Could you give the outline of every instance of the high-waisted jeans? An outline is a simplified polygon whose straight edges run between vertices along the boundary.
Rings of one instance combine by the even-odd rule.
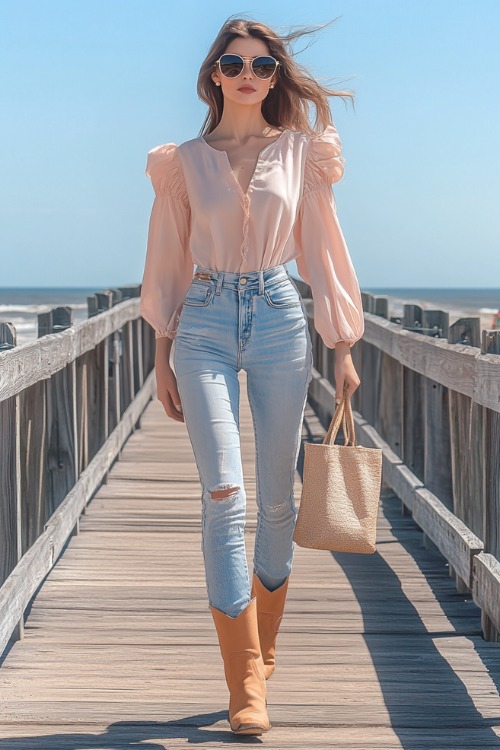
[[[215,271],[197,264],[195,276],[186,294],[179,318],[173,354],[173,364],[188,434],[193,450],[202,488],[202,548],[209,604],[235,618],[250,602],[250,584],[245,547],[246,501],[240,445],[238,371],[243,368],[247,375],[247,391],[255,433],[257,520],[253,565],[255,573],[270,591],[279,587],[291,573],[294,550],[293,533],[297,512],[294,500],[294,480],[301,440],[301,431],[309,384],[312,377],[312,344],[307,323],[307,313],[301,297],[284,264],[248,273]]]

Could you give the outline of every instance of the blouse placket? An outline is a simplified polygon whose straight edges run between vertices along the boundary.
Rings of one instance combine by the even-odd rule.
[[[203,167],[216,175],[218,184],[232,193],[232,218],[241,223],[241,236],[236,226],[230,228],[235,244],[242,238],[239,250],[240,262],[231,265],[231,270],[238,267],[243,273],[249,269],[248,257],[252,257],[252,267],[259,263],[258,253],[249,252],[251,237],[256,241],[265,242],[266,227],[250,212],[260,206],[261,193],[267,189],[267,169],[270,175],[274,172],[266,163],[267,152],[291,134],[293,149],[286,142],[287,158],[299,157],[271,179],[287,179],[293,190],[293,180],[302,179],[300,194],[297,189],[297,210],[277,214],[285,223],[294,216],[285,257],[283,245],[271,253],[266,251],[266,263],[287,262],[295,258],[301,278],[310,286],[314,303],[314,325],[326,345],[331,348],[340,340],[354,344],[364,333],[364,318],[361,294],[355,270],[339,223],[331,185],[342,179],[344,168],[341,142],[335,127],[331,125],[322,133],[309,137],[302,169],[298,150],[304,140],[302,135],[286,129],[259,153],[252,176],[245,194],[232,168],[226,151],[213,148],[201,136],[185,143],[187,159],[183,165],[177,144],[167,143],[149,151],[146,173],[152,180],[156,196],[150,220],[147,254],[141,290],[141,314],[155,329],[155,337],[175,337],[186,290],[192,281],[193,259],[190,248],[190,234],[197,212],[203,213],[204,206],[196,203],[197,191],[193,190],[195,199],[192,205],[183,168],[190,169],[190,179],[196,179],[198,153]],[[203,247],[197,249],[197,262],[217,268],[218,258],[209,254],[205,257]],[[269,237],[274,238],[277,227],[272,210],[267,210],[264,217],[269,223]],[[200,153],[201,148],[217,153],[217,157],[206,159]],[[235,209],[239,202],[242,212],[237,220]],[[223,241],[219,225],[214,236]],[[254,233],[250,229],[250,221],[256,221]],[[207,224],[202,223],[204,238]]]

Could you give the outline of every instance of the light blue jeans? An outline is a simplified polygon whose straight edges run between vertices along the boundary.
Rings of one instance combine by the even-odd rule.
[[[293,534],[297,512],[293,493],[294,478],[301,441],[301,431],[309,384],[312,377],[312,345],[303,301],[284,264],[248,273],[218,272],[197,264],[195,276],[186,294],[178,323],[173,354],[173,363],[186,424],[202,487],[202,548],[209,604],[235,618],[250,602],[250,584],[245,545],[246,501],[240,445],[239,400],[240,396],[238,371],[243,368],[247,375],[247,392],[252,414],[256,449],[256,478],[257,520],[253,565],[255,573],[270,591],[279,587],[291,573],[294,550]]]

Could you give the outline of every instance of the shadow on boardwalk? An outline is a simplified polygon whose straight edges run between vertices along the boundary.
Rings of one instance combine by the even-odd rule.
[[[410,516],[401,516],[401,502],[392,495],[383,498],[383,512],[389,537],[378,542],[378,553],[368,556],[331,553],[346,575],[359,604],[364,624],[364,638],[370,653],[393,729],[397,734],[403,748],[414,748],[421,730],[435,730],[448,736],[448,741],[441,745],[437,739],[434,747],[481,748],[500,747],[500,740],[491,727],[500,725],[498,686],[500,682],[500,645],[482,640],[480,624],[480,611],[470,597],[458,593],[453,580],[449,575],[447,562],[438,551],[423,548],[421,534]],[[398,569],[408,563],[399,556],[390,554],[390,545],[400,545],[407,551],[435,597],[435,608],[441,609],[451,626],[443,632],[432,627],[432,613],[428,607],[429,592],[418,591],[418,581],[413,586],[411,571]],[[412,591],[412,599],[405,592],[404,587]],[[481,711],[475,704],[478,697],[481,704]],[[461,736],[465,729],[468,739]]]

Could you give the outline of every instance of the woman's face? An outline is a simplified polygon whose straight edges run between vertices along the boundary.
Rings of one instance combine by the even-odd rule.
[[[276,83],[277,73],[276,71],[270,79],[262,79],[255,76],[250,64],[250,60],[245,60],[245,65],[241,74],[236,78],[228,78],[222,75],[218,64],[212,73],[212,79],[220,83],[224,98],[240,104],[250,104],[254,105],[265,99],[271,86]],[[262,55],[268,56],[270,54],[267,45],[260,39],[250,37],[233,39],[228,45],[224,52],[238,54],[245,58],[252,58]],[[239,90],[245,87],[254,90]]]

